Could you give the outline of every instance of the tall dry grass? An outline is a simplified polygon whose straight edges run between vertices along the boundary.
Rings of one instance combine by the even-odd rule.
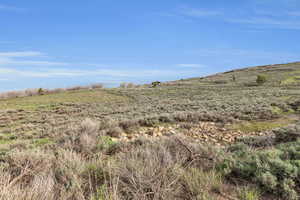
[[[115,148],[113,143],[105,138],[106,133],[99,123],[86,119],[81,124],[69,128],[58,133],[57,142],[48,146],[32,149],[18,149],[0,156],[0,200],[38,200],[42,199],[49,200],[55,200],[59,199],[66,200],[124,200],[128,199],[145,200],[154,200],[194,199],[200,194],[206,195],[211,193],[211,188],[216,187],[217,179],[210,184],[201,183],[201,177],[197,181],[191,178],[189,169],[208,169],[213,167],[216,160],[207,159],[211,157],[218,159],[219,152],[181,138],[166,138],[159,140],[138,140],[132,143],[118,144],[119,151],[112,151],[108,154],[107,148]],[[197,184],[206,186],[205,191],[196,188]],[[203,172],[198,174],[206,181],[208,176]],[[106,130],[113,128],[108,126]]]
[[[103,84],[99,83],[95,84],[93,84],[86,86],[75,86],[67,88],[46,89],[41,88],[29,89],[17,91],[11,91],[0,93],[0,99],[5,99],[22,97],[33,96],[44,94],[48,94],[59,93],[67,91],[73,91],[85,89],[98,89],[103,88]]]

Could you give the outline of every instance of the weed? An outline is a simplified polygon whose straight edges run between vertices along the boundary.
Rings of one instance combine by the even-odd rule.
[[[255,189],[247,187],[243,187],[238,190],[238,196],[240,200],[259,200],[260,198],[260,194],[258,190],[254,188]]]

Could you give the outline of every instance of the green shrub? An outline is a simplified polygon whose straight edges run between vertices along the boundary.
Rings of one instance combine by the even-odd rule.
[[[260,194],[258,190],[256,189],[254,189],[246,187],[243,187],[238,190],[238,196],[240,200],[259,200],[260,198]]]
[[[266,189],[270,192],[274,191],[274,189],[275,191],[278,184],[278,181],[276,176],[275,176],[269,172],[268,171],[266,172],[262,172],[257,178],[259,181],[265,188]]]
[[[264,75],[258,75],[256,81],[257,84],[262,85],[266,82],[267,82],[267,77]]]
[[[284,128],[274,130],[275,136],[276,134],[276,139],[275,139],[277,143],[283,143],[296,141],[299,137],[300,139],[300,126],[292,126]]]
[[[39,88],[38,90],[38,94],[41,95],[45,94],[44,93],[44,89],[43,88]]]
[[[97,190],[96,194],[92,196],[91,200],[111,200],[113,199],[112,196],[108,190],[108,186],[105,184],[101,186],[97,189]]]
[[[291,179],[284,179],[283,183],[282,184],[283,191],[286,196],[285,199],[294,200],[298,200],[299,197],[297,193],[293,188],[295,187],[295,182]]]
[[[215,191],[217,192],[221,190],[222,184],[222,179],[220,175],[215,173],[214,171],[210,172],[205,172],[202,170],[194,168],[190,168],[192,169],[185,170],[183,176],[182,180],[185,187],[189,192],[189,193],[193,195],[190,196],[198,197],[209,196],[208,193],[210,191]],[[204,198],[202,199],[206,199],[208,198]]]
[[[275,141],[275,139],[273,135],[269,135],[265,136],[254,136],[238,138],[237,141],[238,142],[245,144],[248,146],[256,148],[262,147],[266,147],[274,145]]]
[[[159,119],[155,117],[150,117],[152,118],[147,118],[141,119],[137,122],[141,125],[139,126],[152,127],[153,127],[159,123]]]
[[[300,174],[300,141],[299,140],[289,143],[281,144],[265,150],[254,150],[248,147],[244,144],[239,144],[231,146],[228,151],[232,153],[232,157],[223,162],[218,169],[223,171],[227,177],[234,178],[241,178],[256,184],[266,192],[273,193],[283,198],[290,200],[294,200],[298,198],[296,190],[300,186],[299,182]]]
[[[235,82],[236,82],[236,76],[234,75],[232,75],[232,81]]]
[[[216,84],[226,84],[228,82],[225,80],[217,80],[213,82]]]
[[[154,88],[161,85],[161,82],[157,81],[153,82],[151,84],[153,88]]]
[[[111,137],[118,138],[120,137],[122,133],[122,129],[119,127],[115,127],[108,129],[106,133],[107,135]]]
[[[101,136],[99,139],[98,145],[97,146],[99,150],[108,150],[115,147],[118,143],[112,140],[113,139],[109,136]]]

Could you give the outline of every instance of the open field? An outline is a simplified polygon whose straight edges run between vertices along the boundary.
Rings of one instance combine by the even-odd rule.
[[[264,66],[231,71],[201,78],[195,78],[163,83],[155,88],[150,85],[126,88],[101,89],[85,89],[48,94],[5,99],[0,99],[0,171],[0,199],[90,199],[94,200],[111,199],[232,199],[298,199],[300,188],[299,142],[298,138],[300,114],[300,62],[280,65]],[[255,82],[258,75],[266,76],[267,82],[260,85]]]

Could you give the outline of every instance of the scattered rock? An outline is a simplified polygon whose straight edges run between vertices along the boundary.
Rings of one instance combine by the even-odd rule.
[[[240,131],[236,131],[230,130],[223,128],[218,127],[215,123],[207,122],[201,122],[197,124],[193,124],[191,128],[182,130],[182,126],[179,124],[170,125],[166,126],[161,126],[153,128],[154,127],[143,127],[138,130],[136,134],[129,134],[123,133],[119,140],[124,141],[130,141],[135,140],[140,137],[153,138],[157,138],[165,136],[170,136],[178,134],[182,134],[189,137],[194,139],[199,142],[208,142],[220,146],[231,143],[235,142],[238,138],[248,136],[259,136],[266,135],[268,132],[255,133],[257,132],[248,133],[244,133]]]

